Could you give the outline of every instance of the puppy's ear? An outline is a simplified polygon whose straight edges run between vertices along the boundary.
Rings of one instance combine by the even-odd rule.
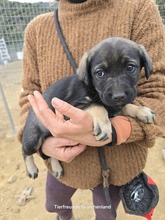
[[[87,85],[89,85],[88,65],[88,52],[86,52],[81,59],[78,67],[77,72],[78,75],[80,80],[83,81],[85,81],[83,82]]]
[[[141,60],[142,67],[144,67],[145,73],[146,78],[148,79],[150,76],[153,70],[152,61],[149,55],[143,45],[139,45]]]

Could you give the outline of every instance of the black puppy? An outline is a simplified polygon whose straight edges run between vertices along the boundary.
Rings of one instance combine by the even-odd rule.
[[[144,47],[132,41],[122,38],[112,37],[101,42],[94,47],[82,57],[77,73],[73,75],[60,80],[55,83],[42,94],[49,107],[53,110],[51,103],[52,97],[57,97],[75,106],[88,112],[93,118],[94,135],[98,141],[105,140],[112,134],[111,126],[109,118],[117,114],[129,115],[133,117],[136,117],[146,123],[153,123],[155,118],[155,113],[146,107],[138,106],[131,104],[134,100],[136,96],[136,89],[141,69],[144,67],[146,78],[148,79],[152,70],[152,62]],[[41,124],[41,123],[36,117],[32,109],[30,109],[25,126],[22,138],[22,147],[23,155],[29,177],[36,178],[38,175],[38,170],[34,162],[32,154],[35,154],[42,145],[44,139],[52,134]],[[58,160],[50,158],[53,173],[58,178],[62,175],[63,170]]]

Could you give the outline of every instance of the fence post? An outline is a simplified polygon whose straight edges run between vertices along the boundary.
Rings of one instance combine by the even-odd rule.
[[[0,93],[2,97],[3,102],[8,116],[12,129],[13,134],[17,133],[16,132],[16,128],[14,124],[14,123],[10,110],[5,96],[2,85],[1,84],[0,82]]]

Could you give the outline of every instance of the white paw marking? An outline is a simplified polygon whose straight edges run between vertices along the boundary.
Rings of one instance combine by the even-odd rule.
[[[151,109],[147,107],[139,106],[139,110],[137,112],[136,118],[137,116],[137,118],[145,123],[154,123],[155,121],[155,114]]]
[[[94,135],[97,141],[102,141],[106,140],[111,136],[112,132],[112,128],[109,118],[94,118]]]
[[[60,163],[57,159],[53,158],[48,159],[50,160],[52,170],[53,174],[56,178],[61,178],[59,177],[63,176],[63,169]]]
[[[28,175],[30,178],[34,179],[38,177],[38,172],[39,172],[37,167],[36,166],[34,162],[33,156],[32,155],[30,156],[26,156],[25,163]]]

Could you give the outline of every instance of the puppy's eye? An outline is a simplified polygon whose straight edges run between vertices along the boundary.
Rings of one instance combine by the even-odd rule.
[[[105,72],[104,71],[100,69],[101,70],[97,70],[96,72],[96,76],[99,78],[101,78],[105,76]]]
[[[133,73],[135,70],[137,68],[133,65],[128,65],[127,67],[127,71],[131,73]]]

